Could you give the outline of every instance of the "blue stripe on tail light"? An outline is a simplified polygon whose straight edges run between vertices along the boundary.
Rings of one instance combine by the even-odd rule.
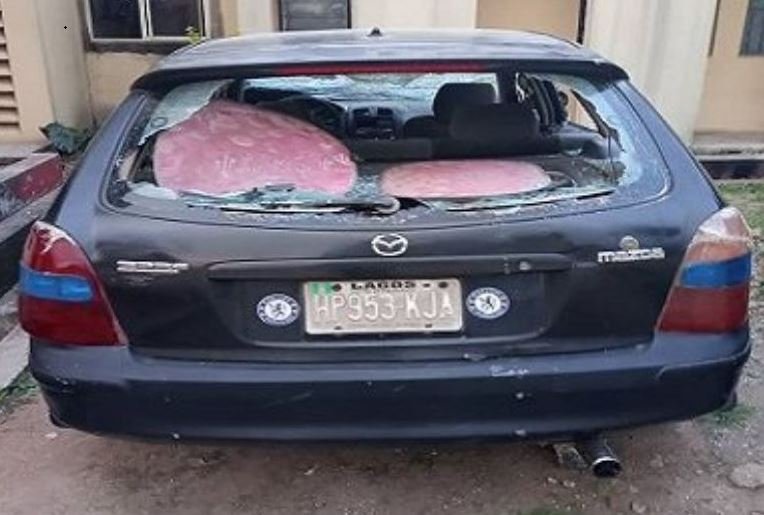
[[[680,282],[681,286],[691,288],[723,288],[738,285],[749,281],[751,277],[752,263],[752,255],[749,253],[740,257],[720,262],[702,263],[691,264],[686,266],[681,275]]]
[[[21,264],[19,285],[21,294],[41,299],[65,302],[87,302],[93,300],[94,294],[89,282],[85,279],[78,276],[37,272]]]

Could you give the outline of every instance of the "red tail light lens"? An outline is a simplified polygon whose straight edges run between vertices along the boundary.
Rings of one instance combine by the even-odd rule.
[[[741,213],[736,208],[725,208],[715,214],[700,226],[688,249],[663,311],[657,329],[661,331],[713,333],[728,332],[739,328],[747,322],[749,291],[752,267],[752,240],[750,230]]]
[[[33,225],[25,244],[20,270],[19,293],[20,322],[25,331],[34,337],[53,343],[77,345],[117,345],[126,343],[126,338],[115,317],[102,286],[87,257],[72,238],[59,228],[43,222],[38,222]]]

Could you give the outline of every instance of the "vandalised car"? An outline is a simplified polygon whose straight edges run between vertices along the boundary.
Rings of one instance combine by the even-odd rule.
[[[31,367],[57,424],[98,433],[172,438],[347,439],[498,437],[585,441],[615,428],[695,417],[731,402],[741,368],[749,353],[747,309],[751,271],[751,239],[740,212],[726,205],[691,154],[618,67],[578,45],[543,35],[500,31],[374,31],[263,35],[205,42],[174,53],[140,79],[101,129],[47,218],[34,226],[25,247],[20,280],[21,321],[32,337]]]

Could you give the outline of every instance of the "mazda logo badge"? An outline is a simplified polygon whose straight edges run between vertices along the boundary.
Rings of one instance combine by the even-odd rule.
[[[393,257],[402,255],[408,250],[408,240],[403,236],[399,234],[381,234],[374,237],[371,242],[372,248],[376,254],[386,257]]]

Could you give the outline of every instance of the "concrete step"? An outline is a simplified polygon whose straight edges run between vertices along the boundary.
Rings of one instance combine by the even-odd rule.
[[[7,336],[0,341],[0,390],[4,389],[11,385],[16,378],[21,374],[26,367],[28,362],[29,346],[29,339],[27,334],[22,330],[20,326],[16,326]]]
[[[43,216],[48,210],[64,181],[63,167],[59,155],[50,153],[35,153],[23,158],[10,157],[4,158],[0,154],[0,164],[4,161],[7,165],[0,167],[0,295],[4,294],[16,283],[18,276],[18,263],[27,232],[33,222]]]
[[[38,199],[55,190],[61,186],[64,178],[61,160],[57,154],[49,153],[35,153],[21,159],[17,158],[6,159],[6,165],[0,168],[0,222],[11,215]]]

